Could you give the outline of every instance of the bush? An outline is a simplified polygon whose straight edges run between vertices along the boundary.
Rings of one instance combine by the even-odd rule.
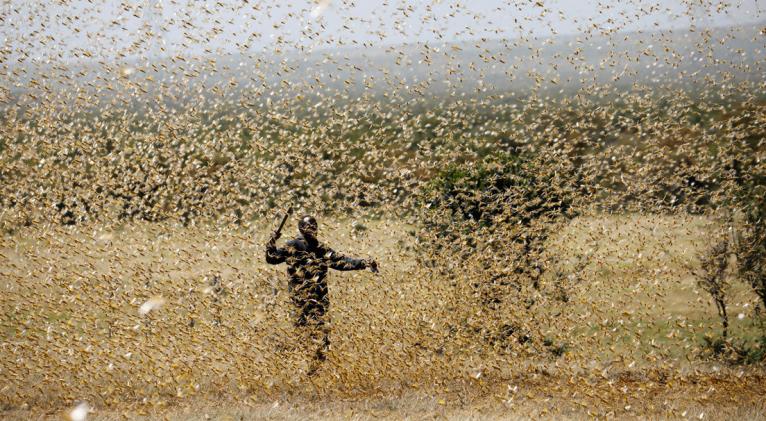
[[[547,265],[543,256],[546,241],[556,228],[576,216],[584,184],[575,165],[564,155],[549,147],[538,151],[490,156],[479,162],[451,166],[440,172],[425,191],[422,200],[423,206],[421,239],[427,248],[425,263],[453,282],[464,298],[475,300],[492,315],[466,327],[481,334],[485,340],[503,348],[516,344],[529,344],[542,341],[542,335],[537,334],[541,326],[535,322],[534,308],[550,298],[560,299],[560,291],[552,291],[549,298],[540,284]],[[564,354],[565,348],[562,344],[551,351],[555,355]]]
[[[766,360],[766,335],[752,340],[730,340],[720,336],[707,335],[703,337],[703,350],[716,358],[735,365],[742,365],[757,364]]]
[[[729,284],[727,278],[726,270],[728,266],[728,261],[729,251],[728,242],[724,240],[716,244],[704,253],[700,258],[701,264],[700,270],[696,272],[698,279],[698,285],[704,290],[709,293],[714,302],[723,327],[723,331],[722,335],[725,340],[728,336],[728,318],[726,302],[726,297]]]

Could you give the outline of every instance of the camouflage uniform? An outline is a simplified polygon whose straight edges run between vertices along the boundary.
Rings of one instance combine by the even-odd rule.
[[[315,354],[315,361],[323,361],[326,357],[326,352],[329,347],[329,329],[327,325],[327,313],[329,306],[328,287],[326,277],[329,268],[342,271],[361,270],[370,267],[370,263],[366,260],[347,257],[338,253],[316,240],[302,236],[287,242],[283,248],[276,247],[276,238],[272,237],[266,248],[266,262],[270,264],[278,264],[286,262],[288,266],[289,281],[288,288],[291,296],[291,300],[295,307],[294,316],[294,323],[296,327],[302,328],[302,333],[308,334],[310,341],[321,342]]]

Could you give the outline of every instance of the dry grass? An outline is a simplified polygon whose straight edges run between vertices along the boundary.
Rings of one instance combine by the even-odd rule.
[[[481,308],[457,308],[472,302],[456,295],[450,284],[417,267],[407,226],[385,221],[363,221],[367,230],[355,231],[350,220],[324,222],[322,232],[338,250],[361,256],[376,256],[382,265],[379,277],[366,272],[332,273],[330,277],[333,345],[326,365],[315,378],[306,378],[307,353],[290,326],[284,267],[265,266],[262,256],[269,222],[238,231],[156,224],[136,224],[120,226],[32,227],[2,239],[2,325],[0,372],[8,380],[0,390],[6,418],[55,417],[80,398],[96,406],[95,419],[120,419],[125,412],[130,418],[213,419],[441,418],[587,417],[591,414],[664,418],[705,415],[705,419],[762,418],[765,411],[761,400],[766,385],[760,368],[739,369],[697,360],[701,335],[715,327],[715,312],[687,270],[715,227],[702,217],[640,216],[580,217],[550,241],[549,253],[556,253],[565,273],[572,257],[587,252],[590,262],[569,287],[571,303],[543,312],[569,312],[547,329],[567,340],[567,351],[561,358],[519,346],[509,352],[498,352],[471,335],[450,330],[467,314],[481,315]],[[166,305],[142,318],[138,307],[152,296],[164,296]],[[734,321],[733,331],[744,335],[756,328],[749,312],[747,319]],[[224,291],[219,295],[209,293],[208,280],[215,273],[221,276]],[[731,313],[747,312],[747,302],[735,301]]]
[[[757,396],[766,390],[763,377],[745,377],[737,379],[690,377],[678,383],[639,382],[626,377],[596,381],[583,379],[578,384],[559,377],[542,377],[525,379],[512,387],[477,388],[482,392],[425,393],[413,391],[398,395],[362,397],[342,400],[276,398],[267,402],[246,398],[234,400],[230,398],[185,400],[168,406],[124,405],[120,408],[95,409],[89,419],[108,421],[126,419],[149,420],[158,419],[175,420],[235,420],[260,419],[275,420],[298,419],[314,420],[421,419],[590,419],[594,417],[617,417],[621,419],[706,419],[711,420],[742,419],[755,420],[766,419],[766,404]],[[5,420],[40,420],[59,419],[68,410],[18,410],[4,412]]]

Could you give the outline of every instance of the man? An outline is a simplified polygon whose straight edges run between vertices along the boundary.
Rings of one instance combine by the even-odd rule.
[[[329,306],[328,287],[325,279],[329,268],[342,271],[370,269],[374,273],[378,272],[377,264],[374,260],[358,259],[342,256],[317,240],[318,224],[314,217],[306,215],[299,220],[298,228],[301,236],[287,242],[284,248],[277,248],[276,243],[281,234],[278,230],[273,233],[266,247],[266,263],[273,264],[287,263],[289,278],[288,289],[291,295],[291,300],[295,306],[294,321],[295,326],[306,330],[313,342],[320,342],[309,369],[309,375],[313,375],[320,363],[326,359],[326,353],[329,347],[329,328],[326,314]]]

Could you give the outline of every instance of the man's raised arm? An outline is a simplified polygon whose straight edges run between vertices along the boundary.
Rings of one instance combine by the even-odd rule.
[[[277,231],[271,236],[269,241],[266,246],[266,262],[269,264],[279,264],[285,262],[288,255],[287,250],[283,248],[279,248],[276,246],[276,242],[280,235]]]

